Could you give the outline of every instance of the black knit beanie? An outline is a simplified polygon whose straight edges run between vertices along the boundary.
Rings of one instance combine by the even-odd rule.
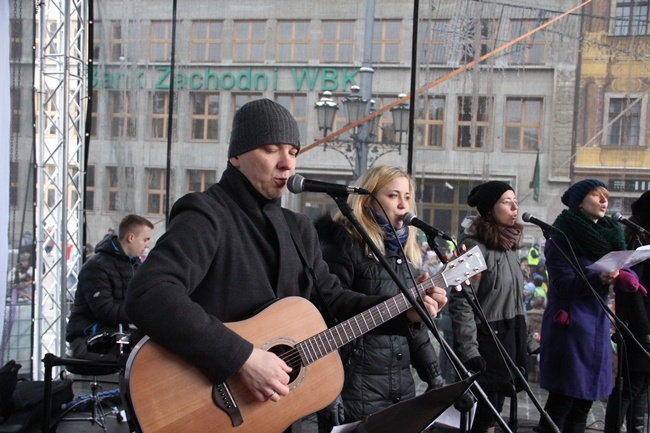
[[[646,191],[635,201],[631,205],[632,215],[646,220],[650,220],[650,191]]]
[[[288,110],[279,104],[268,99],[259,99],[247,103],[237,110],[234,117],[228,153],[228,158],[234,157],[268,144],[290,144],[300,150],[300,137],[298,125],[294,118]]]
[[[561,198],[562,203],[566,205],[570,209],[578,209],[580,205],[589,192],[596,187],[600,186],[607,189],[606,185],[602,181],[595,179],[584,179],[574,184],[567,189]]]
[[[495,204],[504,193],[509,190],[515,190],[508,184],[501,181],[491,181],[478,185],[472,189],[467,199],[467,203],[469,206],[476,207],[481,216],[485,216],[489,214]]]

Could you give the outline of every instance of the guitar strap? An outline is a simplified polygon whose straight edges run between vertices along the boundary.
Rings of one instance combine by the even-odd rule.
[[[312,281],[313,285],[316,289],[316,293],[320,302],[330,318],[331,324],[335,324],[338,322],[325,301],[321,291],[321,288],[317,277],[312,267],[309,265],[300,234],[297,229],[297,221],[295,215],[290,210],[282,208],[283,212],[291,233],[291,236],[296,247],[308,277]]]

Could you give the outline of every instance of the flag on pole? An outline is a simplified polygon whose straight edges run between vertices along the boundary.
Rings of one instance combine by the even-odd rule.
[[[534,169],[533,178],[529,186],[533,189],[533,200],[539,202],[540,186],[541,181],[540,178],[540,169],[539,150],[537,153],[535,166]]]

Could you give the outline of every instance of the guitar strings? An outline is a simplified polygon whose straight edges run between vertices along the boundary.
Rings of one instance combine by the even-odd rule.
[[[293,347],[279,356],[288,366],[294,369],[302,365],[308,365],[332,352],[356,338],[386,322],[381,306],[384,306],[391,319],[405,311],[410,307],[405,295],[401,294],[375,306],[364,312],[357,315],[346,321],[297,344]],[[443,272],[441,272],[410,289],[411,294],[418,298],[425,293],[428,288],[445,285],[446,282],[442,276]],[[306,356],[301,356],[301,348]],[[346,324],[348,327],[349,335],[346,329]],[[325,347],[325,342],[330,347]],[[372,326],[367,325],[370,321]],[[354,337],[351,339],[349,333]],[[361,324],[366,324],[362,328]],[[309,355],[309,359],[304,359]],[[341,335],[345,336],[344,340]]]
[[[293,369],[301,365],[307,365],[319,359],[351,341],[364,333],[369,331],[400,314],[410,307],[405,296],[401,295],[390,299],[332,328],[326,330],[308,339],[301,342],[286,352],[282,353],[279,357]],[[426,289],[434,285],[432,277],[411,289],[412,295],[415,290],[418,295],[422,294]],[[382,313],[382,304],[389,315],[389,320],[384,317],[386,313]],[[306,360],[300,353],[300,349],[304,349]]]

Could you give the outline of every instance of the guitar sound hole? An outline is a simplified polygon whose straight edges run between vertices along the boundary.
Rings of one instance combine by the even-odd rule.
[[[295,348],[291,346],[284,344],[279,344],[267,349],[271,352],[275,354],[279,357],[284,360],[287,365],[292,368],[291,374],[289,372],[290,380],[289,384],[296,380],[296,379],[300,373],[301,367],[300,358]]]

